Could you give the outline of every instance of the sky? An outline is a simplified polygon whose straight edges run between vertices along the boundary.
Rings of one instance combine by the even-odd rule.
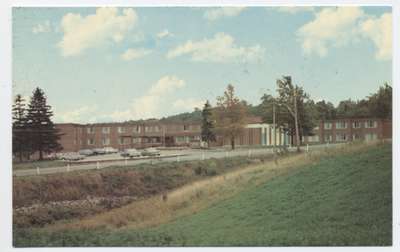
[[[216,97],[222,95],[228,84],[233,84],[238,97],[256,106],[264,93],[275,95],[276,80],[284,75],[291,75],[294,84],[302,86],[315,102],[323,99],[335,103],[345,99],[362,99],[374,92],[385,82],[392,83],[392,15],[390,7],[193,7],[59,8],[24,8],[13,8],[12,28],[13,48],[13,95],[20,94],[28,100],[34,88],[39,87],[43,89],[54,112],[54,121],[84,123],[120,121],[155,118],[191,111],[196,107],[202,107],[207,98],[215,106]]]

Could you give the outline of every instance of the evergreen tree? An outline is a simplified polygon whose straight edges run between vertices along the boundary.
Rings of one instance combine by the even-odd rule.
[[[214,131],[213,133],[214,127],[214,123],[212,117],[211,105],[210,104],[208,100],[207,101],[204,105],[202,112],[202,122],[201,133],[202,141],[207,142],[207,147],[209,147],[211,141],[215,141],[216,139]]]
[[[47,105],[46,97],[44,93],[40,88],[36,88],[33,93],[27,112],[27,126],[29,130],[30,140],[30,144],[33,152],[39,152],[39,160],[43,160],[43,152],[49,152],[58,151],[62,149],[61,145],[57,142],[60,138],[60,134],[51,120],[53,114],[49,105]]]
[[[30,151],[28,143],[28,138],[29,136],[27,130],[27,125],[26,110],[24,100],[21,95],[18,94],[15,99],[12,108],[12,121],[13,119],[12,126],[12,149],[13,155],[18,156],[19,162],[23,160],[24,155],[29,154]]]

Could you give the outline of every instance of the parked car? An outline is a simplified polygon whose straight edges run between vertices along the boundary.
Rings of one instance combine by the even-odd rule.
[[[47,160],[54,160],[58,159],[58,157],[56,153],[50,153],[46,155],[45,158]]]
[[[118,150],[112,147],[104,147],[103,149],[105,153],[105,154],[118,153]]]
[[[65,153],[62,155],[62,159],[68,161],[76,161],[84,159],[85,157],[84,155],[80,155],[80,154],[75,152],[71,152],[69,153]]]
[[[131,158],[133,157],[137,157],[141,156],[141,153],[135,149],[133,148],[131,149],[127,149],[123,151],[122,151],[120,155],[123,157],[127,157]]]
[[[102,148],[96,148],[92,150],[94,155],[101,155],[106,153],[104,149]]]
[[[158,149],[154,148],[148,148],[144,149],[141,153],[141,155],[146,156],[160,156],[160,151]]]
[[[85,149],[81,150],[78,152],[80,155],[89,156],[94,155],[94,151],[89,149]]]

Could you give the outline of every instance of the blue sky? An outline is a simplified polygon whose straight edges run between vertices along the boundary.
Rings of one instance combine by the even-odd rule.
[[[195,106],[201,106],[207,98],[214,104],[216,96],[221,95],[229,82],[233,84],[239,97],[253,104],[258,104],[263,93],[275,93],[276,79],[284,75],[291,75],[295,83],[304,87],[314,100],[326,99],[335,103],[344,99],[361,99],[373,92],[386,81],[391,85],[392,67],[392,46],[391,7],[261,7],[235,8],[143,7],[132,8],[13,8],[13,93],[28,97],[36,86],[42,87],[47,95],[49,104],[53,107],[56,122],[91,122],[120,121],[163,116],[192,111]]]

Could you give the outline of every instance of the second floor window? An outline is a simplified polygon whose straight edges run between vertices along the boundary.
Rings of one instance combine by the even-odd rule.
[[[87,129],[87,133],[90,134],[94,133],[94,128],[92,127],[88,127]]]
[[[125,128],[123,127],[118,127],[118,133],[125,133]]]
[[[365,122],[365,128],[376,128],[377,126],[377,122],[373,120],[369,120]]]
[[[358,121],[354,121],[353,124],[353,128],[361,128],[361,123]]]
[[[88,145],[94,145],[95,143],[94,139],[88,139],[87,142]]]
[[[347,128],[347,123],[343,121],[338,121],[340,122],[336,122],[336,128],[339,129],[343,129]]]
[[[110,132],[110,127],[103,127],[102,129],[102,133],[105,134],[109,134]]]
[[[324,129],[332,129],[332,123],[328,122],[325,122],[324,125]]]

